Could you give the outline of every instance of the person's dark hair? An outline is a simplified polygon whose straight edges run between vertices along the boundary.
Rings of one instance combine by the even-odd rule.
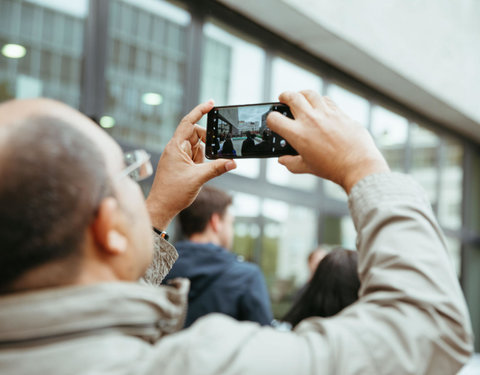
[[[360,286],[357,269],[358,257],[356,251],[348,250],[341,248],[334,249],[322,259],[306,288],[298,300],[290,309],[284,317],[283,320],[290,323],[294,327],[304,319],[312,316],[329,317],[334,315],[357,300]]]
[[[228,208],[232,203],[232,199],[230,195],[220,190],[210,186],[204,186],[200,191],[197,197],[193,203],[179,214],[179,222],[182,233],[187,237],[197,233],[201,233],[205,230],[210,219],[214,213],[219,214],[222,218]]]
[[[0,293],[9,292],[12,284],[19,279],[24,273],[37,267],[55,261],[63,261],[79,255],[88,225],[94,217],[97,206],[102,198],[111,193],[111,187],[102,153],[92,140],[78,130],[59,119],[45,116],[35,116],[3,130],[0,154],[0,243]],[[73,278],[80,262],[72,261],[66,274]],[[67,280],[58,280],[60,284]]]

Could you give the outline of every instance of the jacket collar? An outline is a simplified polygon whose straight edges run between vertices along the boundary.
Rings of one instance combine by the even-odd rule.
[[[80,335],[98,331],[115,329],[129,335],[140,337],[150,342],[155,342],[163,336],[177,331],[182,328],[184,321],[189,280],[177,280],[174,286],[157,287],[123,282],[95,284],[84,286],[68,286],[8,295],[0,297],[0,346],[30,343],[40,340],[48,340],[73,335]]]

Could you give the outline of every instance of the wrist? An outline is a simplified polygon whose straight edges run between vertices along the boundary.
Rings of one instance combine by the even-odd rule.
[[[174,216],[167,211],[163,205],[153,202],[147,199],[146,202],[147,210],[149,214],[152,225],[154,227],[161,231],[166,230],[172,220]]]
[[[162,238],[167,241],[169,240],[169,235],[166,231],[162,230],[159,229],[153,226],[152,228],[155,233]]]
[[[361,180],[370,175],[382,173],[387,173],[391,171],[388,165],[385,160],[379,160],[368,163],[366,166],[356,168],[353,172],[346,175],[341,185],[344,189],[348,196],[354,186]]]

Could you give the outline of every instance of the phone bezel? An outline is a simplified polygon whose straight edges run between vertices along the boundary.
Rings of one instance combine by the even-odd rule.
[[[213,129],[213,116],[214,110],[233,107],[237,108],[242,107],[258,106],[267,105],[282,105],[287,107],[290,114],[291,114],[290,108],[284,103],[278,102],[265,102],[263,103],[244,104],[238,105],[234,105],[216,106],[208,113],[207,118],[206,138],[205,147],[205,155],[207,159],[212,160],[221,158],[228,159],[241,159],[264,158],[279,157],[285,155],[296,155],[298,154],[288,142],[286,146],[278,152],[268,154],[260,155],[249,155],[245,156],[223,155],[214,154],[212,145],[213,139],[212,137],[214,133],[212,127]],[[276,132],[271,132],[277,136],[279,136]]]

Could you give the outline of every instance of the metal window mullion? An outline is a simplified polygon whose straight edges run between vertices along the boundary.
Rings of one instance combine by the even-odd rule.
[[[98,121],[104,110],[105,86],[105,76],[107,52],[108,27],[109,13],[109,1],[97,0],[90,0],[88,14],[85,24],[84,31],[84,55],[82,67],[82,83],[81,90],[80,109],[83,113],[97,121]]]
[[[460,256],[461,256],[460,263],[460,283],[463,290],[468,279],[467,275],[471,267],[468,267],[468,253],[467,244],[471,241],[472,235],[470,234],[474,233],[474,225],[471,221],[472,216],[471,213],[473,196],[475,193],[473,190],[473,155],[473,149],[467,142],[463,142],[463,150],[464,148],[462,164],[463,169],[462,190],[462,201],[461,205],[462,209],[462,228],[460,240],[461,241]]]
[[[191,16],[191,21],[187,29],[186,42],[187,46],[186,51],[185,77],[184,86],[184,97],[182,113],[187,113],[199,103],[200,97],[200,90],[203,62],[203,55],[205,47],[205,37],[203,32],[203,28],[205,21],[205,11],[200,4],[193,2],[189,5],[189,9]]]
[[[405,173],[411,173],[412,167],[413,154],[412,139],[412,127],[414,126],[413,122],[408,119],[407,130],[407,137],[404,152],[404,169]]]
[[[445,166],[444,160],[445,144],[444,137],[440,137],[437,149],[436,160],[436,165],[435,165],[437,173],[436,174],[437,179],[436,182],[436,201],[434,207],[433,207],[435,215],[439,218],[439,212],[440,202],[442,198],[442,194],[443,180],[442,178],[444,170],[444,164]]]

